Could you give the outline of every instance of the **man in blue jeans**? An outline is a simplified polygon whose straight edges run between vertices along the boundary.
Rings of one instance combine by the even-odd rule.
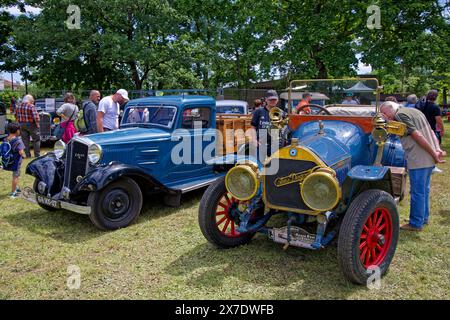
[[[441,149],[438,141],[426,118],[422,112],[414,108],[405,108],[393,102],[385,102],[381,107],[381,111],[389,121],[398,121],[407,125],[407,134],[401,140],[405,153],[410,180],[411,195],[410,214],[410,220],[408,224],[401,226],[401,229],[411,231],[421,231],[424,225],[428,225],[429,219],[430,207],[429,203],[430,187],[430,182],[433,169],[437,163],[444,163],[443,157],[446,156],[446,152]]]

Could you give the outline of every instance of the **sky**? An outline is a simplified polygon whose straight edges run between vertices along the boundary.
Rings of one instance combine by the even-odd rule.
[[[358,74],[369,74],[373,71],[370,65],[364,65],[364,64],[360,62],[358,66]],[[38,14],[41,10],[41,9],[29,6],[24,7],[28,13],[34,14]],[[21,13],[17,7],[13,7],[9,8],[6,8],[6,11],[13,15],[17,15],[21,14]],[[9,73],[0,73],[0,77],[9,80],[11,79],[11,74]],[[21,77],[19,73],[14,73],[13,75],[14,81],[18,81],[23,82]],[[0,10],[5,10],[5,8],[0,8]],[[360,57],[357,56],[358,60]]]

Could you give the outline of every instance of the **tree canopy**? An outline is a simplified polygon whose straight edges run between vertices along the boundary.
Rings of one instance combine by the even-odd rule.
[[[261,0],[256,2],[240,0],[30,0],[26,1],[0,1],[2,7],[30,5],[42,9],[38,15],[25,14],[13,17],[5,12],[0,13],[0,69],[21,72],[22,76],[50,89],[76,89],[99,88],[105,89],[122,87],[138,89],[193,88],[210,88],[231,85],[244,89],[259,81],[277,78],[285,79],[342,77],[356,75],[359,55],[363,63],[371,65],[379,77],[386,81],[388,90],[404,91],[426,90],[429,86],[448,83],[449,23],[442,0],[379,0],[374,3],[379,6],[381,15],[381,29],[368,28],[368,3],[361,1],[316,0]],[[66,24],[69,4],[80,7],[80,29],[69,29]]]

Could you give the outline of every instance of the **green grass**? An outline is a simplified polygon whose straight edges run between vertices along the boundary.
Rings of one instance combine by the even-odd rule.
[[[448,234],[450,223],[450,163],[441,166],[445,173],[433,176],[432,184],[431,223],[421,234],[401,232],[397,251],[388,273],[382,280],[381,290],[370,290],[365,287],[351,284],[343,276],[337,264],[336,244],[320,252],[292,247],[283,252],[282,246],[272,242],[262,235],[257,235],[249,245],[229,250],[217,250],[205,240],[198,227],[197,216],[199,203],[203,190],[184,195],[182,208],[166,208],[158,197],[147,199],[143,212],[137,224],[115,232],[99,232],[91,223],[88,217],[68,212],[51,213],[18,199],[12,200],[7,197],[10,187],[10,172],[0,172],[0,299],[450,299],[450,242]],[[77,290],[69,290],[66,285],[68,265],[78,265],[81,269],[81,287]],[[408,220],[409,197],[400,206],[402,223]],[[21,186],[32,186],[32,178],[23,174]],[[445,147],[450,151],[450,139],[445,139]]]

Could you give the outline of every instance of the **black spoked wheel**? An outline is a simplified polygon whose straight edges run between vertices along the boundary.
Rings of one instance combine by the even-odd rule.
[[[338,242],[338,255],[339,263],[343,272],[349,280],[355,283],[365,285],[370,276],[374,273],[374,268],[379,268],[380,276],[384,275],[387,271],[395,253],[399,234],[399,216],[395,201],[391,195],[381,190],[367,190],[354,199],[346,213],[341,225]]]
[[[226,189],[225,184],[225,177],[217,179],[213,184],[211,184],[202,197],[199,209],[199,225],[202,232],[206,239],[217,247],[224,248],[229,248],[239,246],[248,243],[254,235],[254,233],[240,233],[236,230],[240,223],[239,218],[234,212],[240,202],[230,195]]]
[[[54,212],[58,210],[58,209],[52,207],[39,203],[38,204],[39,206],[47,211]],[[36,178],[33,185],[33,191],[38,194],[39,194],[38,187],[40,180]]]
[[[91,208],[90,220],[98,227],[103,230],[114,230],[126,227],[135,222],[139,216],[142,207],[143,199],[141,191],[136,182],[128,178],[124,178],[112,183],[104,189],[97,192],[92,192],[88,198],[88,204]]]

